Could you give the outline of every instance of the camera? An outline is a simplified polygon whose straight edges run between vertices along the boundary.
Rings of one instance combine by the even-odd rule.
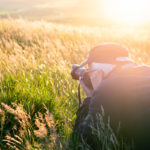
[[[76,80],[79,80],[79,77],[82,76],[83,78],[84,75],[87,70],[88,69],[80,68],[80,66],[75,64],[76,65],[72,65],[72,69],[71,74],[72,78]]]
[[[84,83],[89,89],[93,89],[93,87],[89,76],[89,72],[88,69],[84,68],[86,69],[82,68],[81,69],[79,65],[73,65],[72,68],[71,75],[73,79],[78,80],[79,80],[79,76],[80,78],[81,76]]]

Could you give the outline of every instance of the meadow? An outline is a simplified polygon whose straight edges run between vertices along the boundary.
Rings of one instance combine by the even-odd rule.
[[[150,54],[150,46],[149,42],[150,36],[150,31],[143,28],[125,28],[85,27],[87,26],[75,27],[68,25],[58,24],[41,21],[28,21],[21,19],[16,20],[10,19],[4,19],[0,21],[0,149],[25,149],[29,150],[42,149],[74,149],[69,146],[70,138],[78,107],[78,93],[77,89],[78,85],[77,81],[72,80],[70,73],[72,64],[79,64],[86,58],[91,47],[99,43],[106,42],[117,42],[129,49],[130,57],[139,64],[145,63],[146,64],[150,64],[149,58]],[[86,97],[85,96],[82,90],[82,98]]]

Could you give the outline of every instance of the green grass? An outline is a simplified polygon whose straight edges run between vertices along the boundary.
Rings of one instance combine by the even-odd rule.
[[[0,149],[10,149],[10,138],[6,143],[6,135],[16,138],[15,135],[19,135],[23,140],[22,147],[14,142],[11,146],[17,146],[21,149],[37,149],[38,145],[42,149],[49,149],[49,144],[55,142],[55,139],[53,142],[51,135],[57,134],[57,140],[53,148],[54,149],[71,149],[69,143],[70,138],[78,106],[78,99],[77,90],[78,82],[71,79],[70,73],[72,64],[81,62],[86,58],[91,47],[99,43],[106,42],[117,42],[129,48],[130,56],[133,59],[138,63],[143,63],[150,64],[149,57],[150,54],[149,49],[150,48],[149,41],[150,34],[148,30],[140,29],[122,29],[108,28],[110,29],[94,27],[93,28],[87,27],[75,27],[64,25],[58,25],[45,22],[35,21],[37,22],[30,22],[22,20],[8,20],[0,21],[0,102],[6,104],[15,110],[20,109],[20,112],[26,112],[30,117],[28,118],[30,125],[29,127],[26,123],[25,127],[21,127],[23,120],[19,122],[17,114],[12,113],[8,109],[1,105],[0,114],[1,125],[0,136]],[[42,138],[36,137],[34,131],[38,128],[35,122],[39,119],[47,127],[48,133],[46,137]],[[45,117],[47,108],[54,117],[55,127],[51,129],[45,119],[40,119],[39,111]],[[102,135],[105,136],[105,133],[110,134],[114,134],[106,125],[105,130],[109,129],[109,132],[104,132]],[[24,129],[25,135],[21,135],[20,129]],[[86,97],[85,96],[82,90],[82,97]],[[109,143],[110,139],[109,138],[105,140]],[[83,142],[81,146],[86,146]],[[24,110],[20,107],[23,106]]]
[[[13,102],[21,104],[34,120],[36,112],[40,112],[45,113],[44,105],[46,105],[47,109],[54,115],[54,117],[57,121],[57,131],[61,134],[69,137],[69,135],[71,131],[71,127],[73,126],[73,122],[75,118],[75,113],[77,109],[78,104],[77,99],[77,95],[76,84],[72,82],[70,77],[65,74],[69,72],[68,71],[64,72],[59,71],[59,69],[54,68],[54,69],[50,71],[46,71],[43,73],[36,71],[32,73],[31,72],[27,72],[24,74],[19,72],[16,74],[6,74],[1,82],[1,86],[0,90],[1,94],[0,98],[1,102],[5,103],[9,105]],[[12,128],[16,122],[14,123],[13,124],[14,117],[11,116],[12,119],[8,118],[4,124],[4,129],[1,134],[3,139],[5,135],[8,132],[13,132]]]

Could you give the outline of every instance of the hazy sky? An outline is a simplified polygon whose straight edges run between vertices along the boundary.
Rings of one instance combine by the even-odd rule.
[[[82,16],[82,14],[86,17],[95,15],[96,16],[106,16],[110,18],[115,20],[115,19],[120,22],[137,23],[148,21],[150,21],[150,0],[0,0],[0,11],[14,11],[23,9],[40,8],[45,9],[52,8],[61,8],[59,7],[69,8],[70,6],[70,12],[75,10],[71,8],[73,7],[77,7],[80,9],[75,9],[78,11],[75,11],[75,15],[77,13],[81,13]]]
[[[46,4],[54,6],[53,5],[57,6],[56,5],[60,6],[63,5],[75,5],[78,0],[0,0],[0,7],[1,11],[3,10],[7,11],[8,10],[13,10],[21,8],[20,9],[23,7],[30,7],[35,6],[40,4],[42,5]]]

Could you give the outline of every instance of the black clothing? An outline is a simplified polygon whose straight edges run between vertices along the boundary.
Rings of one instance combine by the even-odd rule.
[[[89,109],[87,116],[90,116],[94,118],[96,113],[100,111],[100,107],[103,106],[106,116],[110,116],[111,124],[112,128],[118,127],[117,126],[120,121],[121,123],[121,134],[126,137],[131,138],[133,137],[135,139],[135,143],[136,149],[150,149],[150,143],[149,145],[150,135],[150,67],[146,66],[133,66],[135,67],[131,67],[115,71],[115,72],[111,73],[111,75],[104,80],[102,82],[99,86],[94,92],[90,100]],[[87,117],[81,124],[82,127],[81,131],[85,127],[84,132],[85,134],[85,129],[90,129],[86,127],[87,125],[88,126],[90,121],[90,117]]]

